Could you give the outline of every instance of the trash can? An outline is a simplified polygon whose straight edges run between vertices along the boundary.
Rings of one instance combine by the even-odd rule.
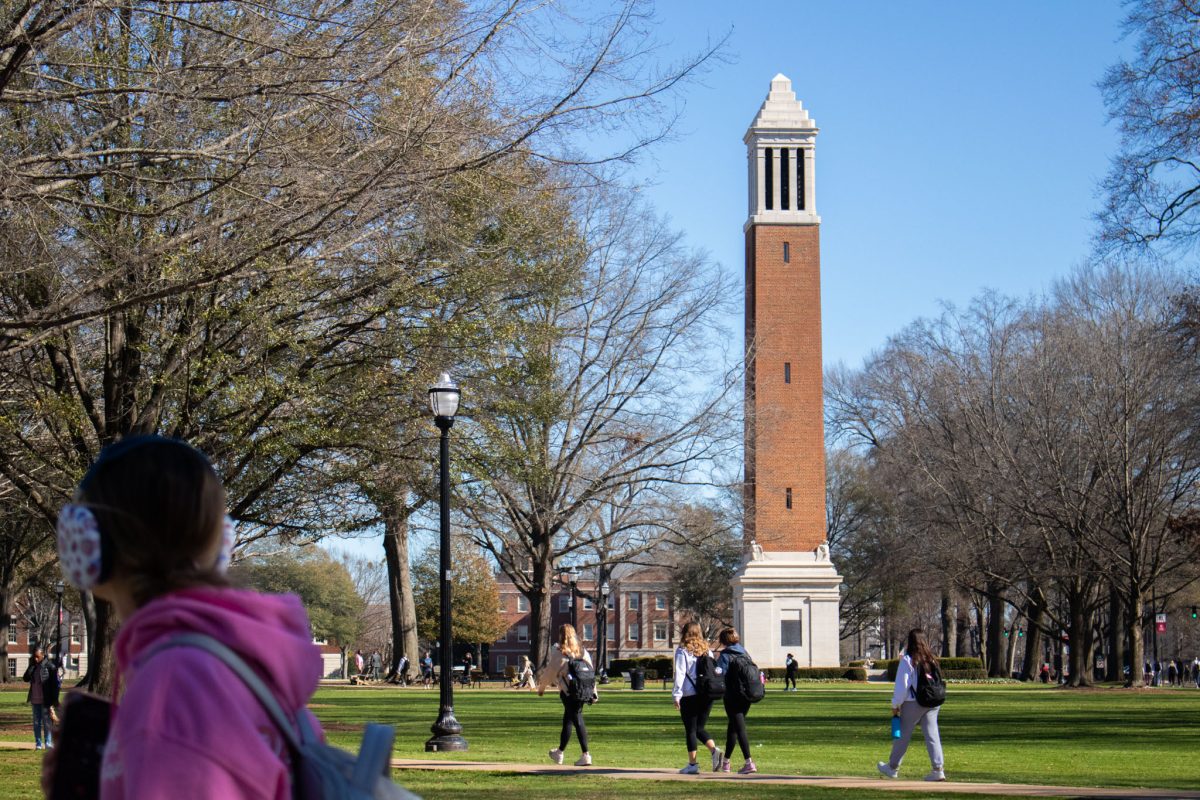
[[[635,668],[630,671],[630,686],[631,690],[636,690],[640,691],[645,689],[645,670],[640,668]]]

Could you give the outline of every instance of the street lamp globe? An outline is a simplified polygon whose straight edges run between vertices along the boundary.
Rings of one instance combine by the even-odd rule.
[[[447,373],[443,371],[437,383],[429,388],[429,394],[430,406],[435,418],[453,420],[457,412],[460,398],[460,390]]]

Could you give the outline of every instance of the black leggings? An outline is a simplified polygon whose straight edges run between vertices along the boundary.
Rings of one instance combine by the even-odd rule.
[[[726,737],[725,752],[727,759],[733,750],[735,735],[744,758],[749,760],[751,755],[745,721],[745,716],[749,709],[750,704],[744,700],[732,698],[727,694],[724,699],[724,708],[728,719]]]
[[[685,730],[687,741],[687,749],[689,753],[698,750],[698,742],[707,742],[712,739],[704,729],[713,704],[713,699],[696,695],[681,697],[680,706],[680,711]]]
[[[792,671],[788,671],[785,676],[785,688],[789,687],[795,689],[796,685],[797,678],[796,677],[797,673]]]
[[[586,726],[583,719],[583,709],[586,704],[581,701],[576,701],[569,698],[564,693],[560,692],[560,699],[564,707],[561,733],[560,738],[559,750],[565,750],[570,738],[572,727],[575,731],[583,753],[589,752]]]

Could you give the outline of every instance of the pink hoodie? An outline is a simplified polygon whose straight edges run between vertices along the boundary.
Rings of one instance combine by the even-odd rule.
[[[284,740],[255,697],[224,664],[207,652],[191,648],[173,648],[156,653],[143,665],[139,656],[164,638],[187,632],[207,633],[233,649],[272,687],[285,710],[304,708],[319,682],[322,665],[304,609],[295,595],[269,595],[237,589],[190,589],[154,599],[125,621],[115,643],[116,663],[126,689],[117,709],[104,755],[101,792],[103,800],[131,798],[261,798],[290,800],[290,777]],[[315,730],[320,728],[310,713]]]

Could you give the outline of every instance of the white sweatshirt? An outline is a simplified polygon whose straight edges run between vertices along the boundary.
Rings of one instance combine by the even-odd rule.
[[[911,658],[906,654],[901,659],[898,666],[894,691],[891,704],[893,708],[900,708],[904,701],[915,700],[916,681],[917,677]]]

